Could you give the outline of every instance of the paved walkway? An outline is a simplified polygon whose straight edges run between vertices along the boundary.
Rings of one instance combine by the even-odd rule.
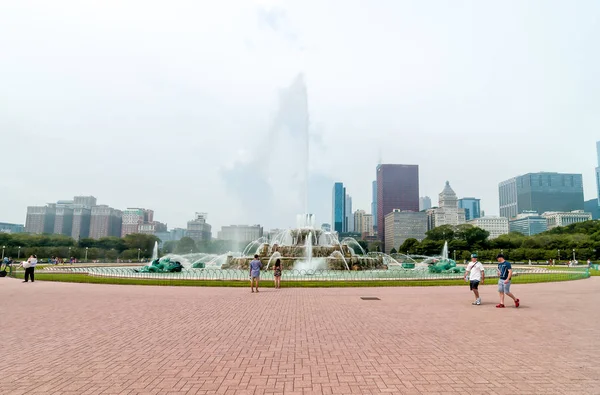
[[[559,283],[512,286],[522,301],[522,308],[496,309],[495,286],[482,287],[484,306],[472,306],[468,287],[313,289],[267,289],[252,295],[248,289],[125,286],[40,282],[24,284],[4,277],[0,281],[0,394],[371,394],[388,393],[535,394],[600,393],[600,278]],[[360,296],[377,296],[382,300],[361,300]]]

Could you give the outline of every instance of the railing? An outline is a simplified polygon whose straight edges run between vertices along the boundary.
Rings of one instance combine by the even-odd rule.
[[[206,269],[189,269],[174,273],[152,273],[136,272],[140,267],[97,267],[47,267],[35,272],[36,279],[41,280],[55,281],[119,283],[147,283],[157,285],[191,285],[207,282],[243,282],[249,280],[249,271],[243,270],[210,268]],[[332,286],[356,285],[361,282],[377,282],[372,285],[437,285],[466,284],[463,279],[465,273],[431,273],[425,268],[419,269],[372,270],[357,271],[329,270],[283,270],[281,281],[297,284],[301,286],[300,282],[313,283],[328,283]],[[558,268],[550,270],[542,268],[514,268],[513,283],[525,283],[573,280],[587,278],[590,274],[587,268]],[[485,268],[486,284],[497,283],[497,269]],[[261,271],[261,280],[271,283],[274,279],[273,271]],[[8,276],[20,278],[25,274],[23,268],[11,268]]]

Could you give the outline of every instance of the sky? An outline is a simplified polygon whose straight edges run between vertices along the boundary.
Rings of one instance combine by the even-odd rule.
[[[297,185],[304,160],[296,137],[277,119],[286,111],[286,97],[300,74],[306,86],[309,142],[309,208],[318,223],[331,221],[331,194],[333,182],[342,181],[353,198],[353,208],[370,212],[371,188],[377,163],[419,164],[420,196],[431,196],[434,204],[447,179],[459,197],[477,196],[487,214],[498,214],[498,183],[515,175],[540,171],[583,173],[585,199],[595,198],[596,141],[600,139],[600,51],[596,50],[600,29],[600,2],[594,1],[332,1],[301,0],[141,1],[136,0],[68,1],[3,0],[0,4],[0,146],[4,154],[0,167],[0,222],[25,223],[26,208],[80,195],[95,195],[99,203],[118,208],[143,207],[155,210],[155,219],[182,228],[198,212],[207,212],[214,234],[225,224],[261,224],[267,228],[294,226],[294,213],[303,213],[302,188]]]

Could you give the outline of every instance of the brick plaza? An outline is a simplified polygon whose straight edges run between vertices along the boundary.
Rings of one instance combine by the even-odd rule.
[[[565,394],[600,393],[600,277],[583,280],[543,284],[513,285],[513,292],[523,301],[520,308],[495,309],[497,302],[496,286],[482,286],[483,306],[472,306],[468,287],[288,289],[263,289],[258,295],[245,288],[163,287],[79,284],[41,282],[24,284],[14,279],[0,278],[0,375],[0,394],[423,394]],[[364,300],[360,297],[377,297],[381,300]]]

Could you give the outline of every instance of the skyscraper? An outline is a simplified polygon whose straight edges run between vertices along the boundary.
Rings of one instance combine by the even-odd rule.
[[[499,188],[500,216],[511,218],[526,211],[541,213],[552,211],[566,212],[584,209],[582,174],[553,173],[549,172],[541,172],[539,173],[530,173],[501,182]]]
[[[187,226],[186,236],[191,238],[196,241],[210,241],[212,238],[211,225],[207,223],[207,213],[195,212],[195,219],[188,221]]]
[[[54,229],[54,225],[56,213],[56,204],[48,204],[45,206],[31,206],[27,207],[27,212],[25,228],[25,232],[37,234],[48,233],[52,233]]]
[[[432,206],[431,202],[431,198],[428,196],[424,196],[426,197],[420,197],[419,200],[419,211],[422,211],[430,209]]]
[[[90,238],[97,239],[104,237],[114,236],[119,237],[121,236],[122,219],[122,212],[106,205],[99,205],[93,207],[91,211],[90,234]]]
[[[95,206],[96,206],[97,202],[97,199],[93,196],[75,196],[73,202],[75,205],[79,205],[90,209]]]
[[[467,221],[482,217],[481,216],[480,209],[480,199],[472,197],[466,197],[458,200],[458,207],[465,209],[465,216]]]
[[[333,187],[332,196],[332,223],[333,231],[340,233],[345,232],[345,216],[346,212],[345,208],[346,194],[345,188],[341,182],[336,182]]]
[[[377,181],[373,181],[372,184],[372,195],[371,212],[373,219],[373,232],[377,232]]]
[[[354,232],[354,219],[352,211],[352,197],[348,194],[346,194],[345,207],[345,232]]]
[[[395,209],[418,212],[419,210],[419,184],[418,165],[386,164],[381,164],[377,166],[377,213],[378,235],[381,242],[385,244],[385,225],[385,216],[390,213]]]
[[[68,201],[58,201],[56,207],[56,213],[53,233],[71,236],[72,232],[73,216],[74,211],[73,207],[72,202]]]
[[[148,223],[153,222],[153,210],[149,210],[141,208],[129,208],[124,210],[122,214],[122,219],[121,236],[123,237],[129,234],[135,233],[139,233],[139,226]]]
[[[463,208],[459,208],[457,196],[451,187],[448,181],[446,181],[445,187],[439,195],[439,207],[427,210],[428,228],[430,230],[436,227],[444,225],[457,225],[466,223],[465,216],[465,211]]]
[[[80,204],[75,204],[73,211],[73,217],[71,237],[76,240],[89,237],[90,226],[91,222],[91,208]]]

